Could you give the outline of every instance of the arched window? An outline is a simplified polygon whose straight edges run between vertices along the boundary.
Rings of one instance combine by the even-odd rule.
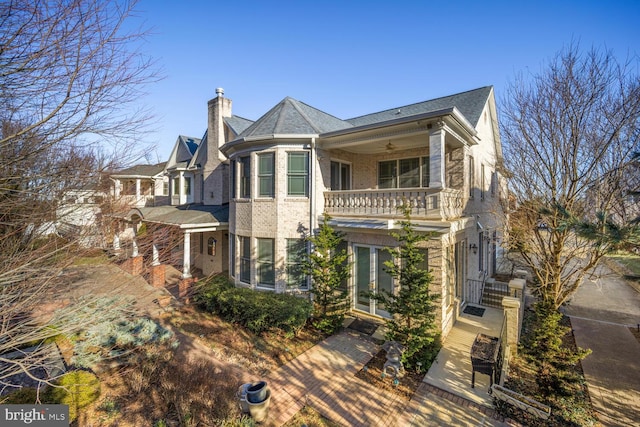
[[[214,237],[210,237],[208,240],[207,248],[208,252],[209,255],[214,256],[216,255],[216,244],[217,242],[215,238]]]

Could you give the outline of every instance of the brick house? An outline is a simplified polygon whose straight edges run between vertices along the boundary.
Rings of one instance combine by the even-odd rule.
[[[182,233],[183,276],[188,279],[194,266],[205,274],[227,271],[237,286],[278,292],[310,290],[308,280],[291,268],[306,250],[300,239],[318,226],[325,212],[331,216],[333,226],[345,233],[346,246],[354,265],[349,284],[352,309],[364,315],[386,317],[388,312],[360,293],[370,289],[394,289],[393,279],[382,268],[389,255],[383,248],[397,244],[389,234],[402,216],[397,208],[404,203],[411,205],[411,219],[417,230],[433,234],[423,248],[428,268],[433,269],[435,290],[442,295],[440,321],[444,335],[451,327],[464,303],[477,303],[478,287],[496,272],[500,251],[498,243],[502,235],[504,184],[497,170],[502,157],[493,87],[483,88],[343,120],[287,96],[255,122],[232,115],[232,103],[219,88],[216,97],[208,102],[208,127],[202,140],[179,138],[163,173],[168,178],[169,196],[167,206],[140,207],[129,212],[128,219],[172,227]]]

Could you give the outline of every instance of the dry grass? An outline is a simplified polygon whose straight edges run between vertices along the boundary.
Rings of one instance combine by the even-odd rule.
[[[356,373],[357,377],[377,388],[400,396],[406,400],[410,400],[421,382],[425,374],[424,372],[420,373],[412,371],[407,371],[404,377],[399,379],[398,384],[394,384],[394,378],[387,376],[382,377],[384,363],[386,362],[386,350],[380,350],[360,371]]]
[[[298,427],[304,425],[308,427],[343,427],[342,424],[334,422],[324,417],[318,412],[310,406],[305,406],[288,421],[283,427]]]
[[[186,307],[177,312],[166,317],[166,321],[173,327],[191,338],[199,341],[211,349],[218,358],[239,365],[257,375],[263,375],[293,359],[319,342],[325,337],[319,332],[304,328],[296,337],[289,337],[282,333],[272,332],[261,335],[256,335],[241,327],[224,321],[215,315],[201,311],[193,307]]]

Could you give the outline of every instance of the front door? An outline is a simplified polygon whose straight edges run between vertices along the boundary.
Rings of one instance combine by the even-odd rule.
[[[390,293],[393,291],[393,279],[386,271],[385,262],[392,259],[390,254],[382,248],[369,246],[360,246],[356,245],[354,248],[355,256],[355,281],[356,291],[354,297],[354,304],[356,309],[375,315],[385,317],[390,317],[390,314],[386,311],[383,303],[369,297],[368,292],[380,293],[384,290]]]
[[[467,243],[466,239],[456,243],[454,250],[455,288],[456,297],[460,300],[461,305],[465,303],[464,298],[464,294],[463,290],[465,285],[466,279],[466,251]]]

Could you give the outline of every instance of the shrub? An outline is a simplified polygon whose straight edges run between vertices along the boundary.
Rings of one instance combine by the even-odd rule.
[[[222,291],[234,288],[233,284],[229,281],[228,277],[221,275],[217,275],[199,282],[196,286],[196,292],[194,296],[194,302],[203,309],[209,312],[218,312],[219,305],[217,305],[218,297]]]
[[[5,396],[0,398],[0,404],[32,404],[36,403],[38,391],[34,388],[28,387],[23,387],[11,392]]]
[[[97,377],[88,371],[77,370],[66,373],[56,381],[56,387],[49,387],[43,394],[43,402],[68,405],[70,421],[76,420],[79,410],[89,405],[97,400],[100,394],[100,383]]]
[[[104,358],[114,359],[127,355],[147,344],[166,344],[172,339],[173,333],[147,318],[138,318],[131,320],[124,320],[100,324],[88,329],[79,339],[75,348],[74,364],[81,367],[90,367]]]
[[[287,333],[294,333],[304,326],[311,313],[312,307],[307,300],[288,294],[278,294],[270,292],[261,292],[243,288],[230,287],[228,283],[219,282],[215,283],[207,283],[199,288],[196,298],[197,303],[204,309],[217,314],[227,321],[241,324],[254,333],[260,333],[273,329],[279,329]]]

